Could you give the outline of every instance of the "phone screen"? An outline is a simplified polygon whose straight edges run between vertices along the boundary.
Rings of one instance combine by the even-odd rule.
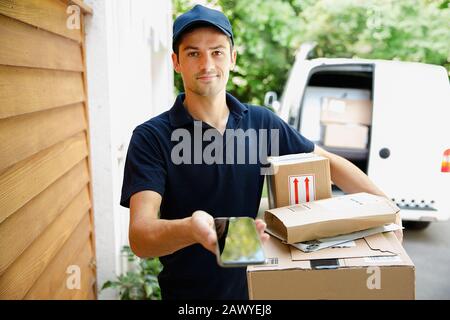
[[[234,267],[265,263],[265,257],[264,252],[260,238],[256,228],[255,220],[249,217],[230,217],[228,218],[215,218],[215,227],[217,235],[217,246],[216,244],[217,259],[220,266],[227,267]]]

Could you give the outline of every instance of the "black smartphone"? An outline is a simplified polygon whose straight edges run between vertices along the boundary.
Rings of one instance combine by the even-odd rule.
[[[255,220],[249,217],[226,217],[214,219],[217,238],[216,252],[218,264],[223,267],[239,267],[265,263],[265,256],[262,244],[256,226]]]

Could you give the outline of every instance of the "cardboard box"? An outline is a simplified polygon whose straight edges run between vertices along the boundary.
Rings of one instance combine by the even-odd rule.
[[[315,201],[314,202],[272,209],[265,211],[264,218],[268,229],[274,234],[289,243],[294,243],[340,235],[384,225],[395,222],[399,208],[387,198],[366,193],[356,193]]]
[[[366,149],[368,141],[368,133],[369,131],[367,126],[355,124],[330,124],[323,125],[323,145],[331,147],[339,147],[361,149]]]
[[[393,232],[389,232],[371,236],[357,241],[356,247],[350,248],[335,248],[325,249],[308,255],[289,245],[284,244],[272,236],[264,245],[265,253],[268,258],[268,264],[255,266],[248,266],[247,271],[249,298],[261,300],[268,299],[334,299],[338,300],[349,299],[415,299],[415,266],[401,245]],[[336,262],[337,266],[327,269],[330,262]],[[333,260],[323,260],[325,257]],[[292,254],[292,250],[299,254]]]
[[[295,154],[276,157],[269,157],[268,160],[271,165],[271,174],[266,176],[268,188],[269,208],[273,208],[309,202],[316,200],[330,198],[332,194],[331,191],[331,183],[329,159],[312,153],[305,154]]]
[[[320,120],[325,123],[360,124],[367,125],[371,125],[372,115],[372,104],[371,100],[360,100],[340,99],[324,97],[322,100]]]

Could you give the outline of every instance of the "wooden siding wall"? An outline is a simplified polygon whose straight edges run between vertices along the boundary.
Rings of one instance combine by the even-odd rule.
[[[80,1],[46,0],[0,0],[0,299],[95,299],[97,295],[95,283],[95,255],[90,165],[88,123],[83,27],[72,30],[66,27],[68,5],[76,3],[82,7],[81,21],[88,8]],[[71,274],[67,272],[70,265],[78,265],[81,271],[81,289],[69,289],[66,283]]]

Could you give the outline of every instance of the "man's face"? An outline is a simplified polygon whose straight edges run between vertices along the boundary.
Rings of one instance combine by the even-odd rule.
[[[230,44],[226,35],[213,27],[200,27],[184,35],[179,47],[178,59],[174,52],[172,58],[175,71],[182,75],[185,91],[193,93],[204,97],[217,95],[225,89],[229,76],[229,72],[234,66],[236,59],[236,51],[230,52]]]

